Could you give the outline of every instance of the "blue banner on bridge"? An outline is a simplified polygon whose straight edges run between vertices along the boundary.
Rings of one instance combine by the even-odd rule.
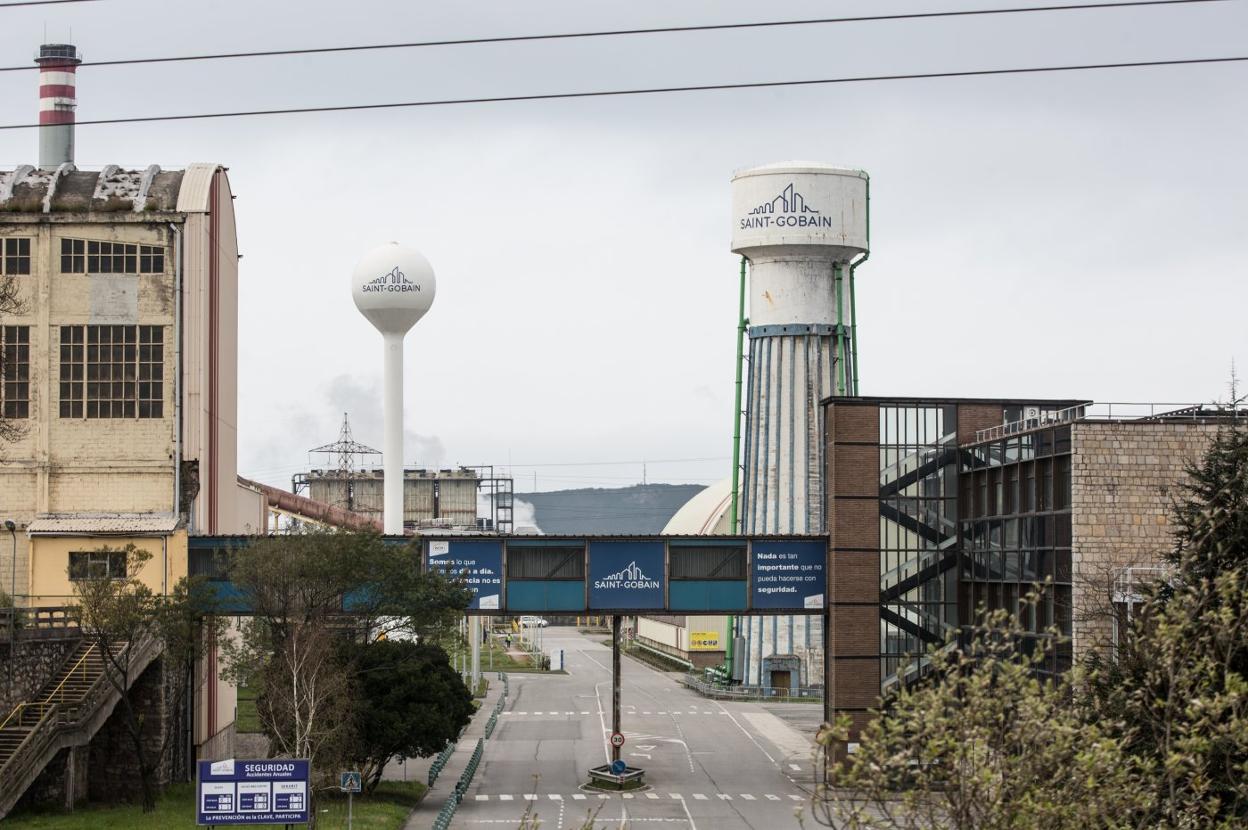
[[[230,760],[221,761],[198,761],[196,804],[197,825],[232,824],[300,824],[309,822],[309,761],[296,759],[254,760]]]
[[[760,610],[823,609],[826,583],[825,565],[827,552],[826,542],[822,540],[769,540],[765,538],[755,538],[752,543],[752,585],[751,608]]]
[[[455,575],[462,575],[468,588],[473,592],[474,597],[469,608],[473,610],[499,610],[502,590],[502,542],[497,540],[469,539],[431,540],[428,545],[428,564],[431,569],[440,569]]]
[[[589,575],[590,579],[589,606],[591,610],[626,609],[630,610],[663,609],[665,604],[663,587],[665,579],[664,556],[665,546],[663,540],[609,540],[591,542],[589,549]]]

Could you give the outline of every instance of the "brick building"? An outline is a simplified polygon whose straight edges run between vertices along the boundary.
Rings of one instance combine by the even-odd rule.
[[[1218,429],[1246,415],[1216,408],[1150,408],[1130,413],[1081,401],[901,398],[831,398],[824,402],[828,492],[826,516],[832,551],[828,574],[830,644],[826,672],[825,712],[849,714],[861,724],[883,691],[923,668],[922,654],[974,620],[980,608],[1010,610],[1036,637],[1053,625],[1072,639],[1055,650],[1048,667],[1059,672],[1089,649],[1112,646],[1117,618],[1131,598],[1134,584],[1157,571],[1160,555],[1171,547],[1170,505],[1185,477],[1185,467],[1198,459]],[[1023,600],[1038,583],[1049,585],[1034,607]]]

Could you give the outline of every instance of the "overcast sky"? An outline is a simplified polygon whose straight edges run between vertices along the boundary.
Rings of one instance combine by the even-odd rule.
[[[886,83],[78,128],[78,167],[221,162],[230,168],[241,238],[239,472],[280,486],[308,464],[307,448],[332,441],[348,409],[359,440],[380,447],[380,338],[351,305],[347,279],[356,260],[373,245],[394,239],[421,248],[438,273],[438,300],[407,340],[408,463],[512,465],[519,489],[616,485],[648,481],[711,482],[730,471],[737,258],[729,251],[729,180],[734,169],[796,157],[859,167],[872,175],[872,258],[858,275],[862,394],[1081,397],[1104,401],[1201,401],[1224,397],[1232,358],[1248,377],[1248,96],[1248,63],[1188,67]],[[79,119],[453,97],[1247,54],[1248,2],[667,35],[80,70]],[[1012,5],[998,0],[703,2],[388,2],[104,0],[31,9],[0,9],[0,64],[25,64],[43,40],[72,39],[89,59]],[[37,113],[37,74],[0,73],[3,122],[30,123]],[[0,167],[36,161],[33,131],[0,131]]]

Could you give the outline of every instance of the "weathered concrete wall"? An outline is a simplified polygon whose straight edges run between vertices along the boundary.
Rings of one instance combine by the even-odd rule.
[[[1073,645],[1076,658],[1090,649],[1108,643],[1112,635],[1112,618],[1109,605],[1114,579],[1128,567],[1158,565],[1161,555],[1173,546],[1171,508],[1186,477],[1185,468],[1199,459],[1218,430],[1214,424],[1128,421],[1075,423],[1072,433],[1072,557]]]
[[[90,776],[88,790],[91,801],[139,801],[142,796],[141,776],[133,739],[126,725],[124,703],[119,700],[112,714],[90,742],[89,751]],[[147,756],[152,759],[161,758],[156,777],[158,788],[167,785],[170,779],[170,758],[159,754],[170,724],[164,681],[163,658],[151,663],[130,689],[130,700],[140,716],[142,742]]]
[[[17,640],[11,657],[7,640],[0,645],[0,704],[1,719],[19,703],[31,701],[41,688],[51,680],[78,643],[77,637],[52,640]]]

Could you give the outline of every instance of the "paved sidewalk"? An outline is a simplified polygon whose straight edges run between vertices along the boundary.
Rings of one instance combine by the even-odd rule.
[[[490,685],[481,706],[460,738],[453,753],[439,775],[434,785],[409,816],[405,825],[405,830],[427,830],[453,791],[475,748],[477,741],[484,736],[485,725],[503,691],[503,684],[496,673],[483,675],[489,678]],[[433,758],[409,761],[407,767],[409,779],[419,776],[416,780],[427,781],[427,774]]]

